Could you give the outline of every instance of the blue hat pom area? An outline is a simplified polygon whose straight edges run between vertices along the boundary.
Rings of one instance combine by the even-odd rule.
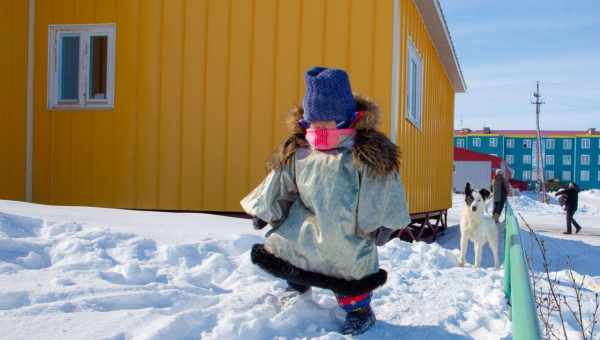
[[[356,109],[356,103],[352,92],[348,75],[344,70],[320,67],[314,67],[306,72],[304,77],[305,81],[306,90],[303,102],[304,113],[303,118],[307,123],[318,121],[335,121],[339,123],[351,120],[355,113]]]

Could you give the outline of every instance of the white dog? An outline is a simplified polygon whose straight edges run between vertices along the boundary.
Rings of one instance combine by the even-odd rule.
[[[498,253],[498,232],[497,227],[491,216],[485,214],[486,206],[486,199],[489,193],[487,190],[478,192],[472,191],[472,201],[463,210],[460,222],[461,241],[460,248],[460,256],[459,265],[464,267],[469,240],[474,241],[475,253],[475,267],[479,267],[481,263],[481,259],[483,247],[486,242],[489,244],[492,252],[496,269],[499,268]]]

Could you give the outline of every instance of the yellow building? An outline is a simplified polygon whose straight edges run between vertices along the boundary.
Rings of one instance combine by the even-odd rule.
[[[300,102],[303,95],[303,71],[315,64],[346,69],[350,75],[353,89],[376,100],[385,114],[381,128],[399,144],[402,154],[401,169],[412,213],[443,211],[451,206],[452,147],[454,95],[466,88],[438,0],[11,0],[0,2],[0,31],[8,40],[8,46],[0,56],[0,97],[5,105],[0,112],[0,198],[52,204],[171,210],[237,212],[240,198],[259,182],[265,174],[264,160],[286,134],[283,120],[290,106]]]

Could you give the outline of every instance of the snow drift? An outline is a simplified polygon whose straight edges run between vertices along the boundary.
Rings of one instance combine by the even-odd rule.
[[[167,229],[166,219],[158,213],[125,212],[116,210],[84,208],[58,208],[1,201],[5,212],[0,214],[0,328],[4,338],[117,339],[238,339],[303,338],[338,339],[343,337],[336,332],[344,317],[331,292],[315,289],[312,299],[304,299],[288,308],[280,308],[277,297],[285,287],[285,283],[266,274],[250,262],[249,251],[253,243],[263,242],[262,235],[253,234],[248,220],[193,214],[174,216],[172,229],[176,230],[193,219],[196,224],[193,232],[187,231],[187,243],[182,240],[172,243],[136,235],[131,229],[161,237],[155,225],[158,217]],[[410,244],[395,240],[380,249],[381,266],[389,271],[388,284],[375,292],[373,306],[379,321],[374,328],[360,338],[371,339],[440,339],[498,339],[511,333],[501,288],[502,272],[491,269],[457,268],[456,263],[457,250],[444,248],[437,244]],[[68,218],[85,211],[85,217],[78,222]],[[114,227],[108,228],[98,225],[99,220]],[[67,219],[60,220],[62,209]],[[133,219],[137,225],[127,224]]]

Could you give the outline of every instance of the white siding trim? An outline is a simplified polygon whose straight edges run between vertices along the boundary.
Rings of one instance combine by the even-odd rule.
[[[390,138],[392,142],[397,143],[398,122],[400,109],[399,107],[400,103],[399,97],[401,60],[400,49],[401,45],[400,36],[400,0],[394,0],[393,5],[393,38],[392,61],[392,65],[391,108],[390,133]]]
[[[34,65],[35,19],[35,10],[36,4],[35,0],[28,0],[28,40],[27,63],[27,82],[26,125],[26,169],[25,198],[27,202],[32,202],[33,178],[32,179],[33,169],[33,115],[34,93]]]

